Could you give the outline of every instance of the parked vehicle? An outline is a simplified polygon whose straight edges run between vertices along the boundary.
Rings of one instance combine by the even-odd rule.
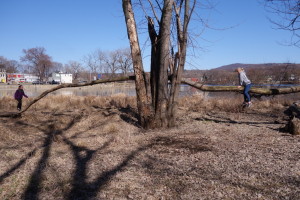
[[[35,80],[37,81],[33,81],[32,84],[35,85],[45,84],[45,83],[39,80]]]
[[[60,84],[60,82],[58,81],[53,80],[49,83],[52,84]]]

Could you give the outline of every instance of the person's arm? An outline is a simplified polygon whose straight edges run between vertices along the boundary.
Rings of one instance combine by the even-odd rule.
[[[243,73],[241,73],[243,72],[239,73],[239,78],[240,86],[244,85],[243,84],[244,76],[243,78]]]
[[[27,98],[29,97],[25,94],[24,90],[22,95]]]

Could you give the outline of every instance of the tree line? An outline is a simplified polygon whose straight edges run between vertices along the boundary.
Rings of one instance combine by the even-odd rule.
[[[270,64],[233,64],[228,68],[224,68],[222,67],[214,69],[208,70],[187,70],[183,73],[185,78],[194,78],[196,81],[207,84],[237,85],[238,85],[238,79],[237,74],[234,70],[238,67],[244,68],[248,76],[253,83],[258,84],[300,84],[300,64],[286,63],[272,63]]]
[[[7,73],[29,73],[38,76],[40,80],[45,80],[54,72],[58,72],[69,73],[73,75],[74,81],[86,80],[90,81],[94,79],[99,74],[105,75],[108,78],[117,76],[121,74],[126,76],[133,72],[131,55],[130,54],[130,49],[126,48],[109,51],[96,50],[83,57],[82,61],[70,61],[65,64],[54,61],[51,56],[47,54],[45,47],[33,47],[35,48],[23,49],[23,56],[21,56],[19,61],[15,60],[11,60],[0,55],[0,68],[5,69]]]

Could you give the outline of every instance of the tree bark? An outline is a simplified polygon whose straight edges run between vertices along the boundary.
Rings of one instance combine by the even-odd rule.
[[[173,72],[171,82],[170,95],[168,109],[168,118],[169,116],[168,126],[171,127],[175,125],[175,120],[178,103],[178,98],[180,87],[183,72],[186,59],[187,42],[188,34],[187,29],[190,19],[192,13],[195,6],[196,1],[195,0],[191,10],[190,12],[190,0],[186,0],[184,4],[184,17],[183,24],[181,24],[180,12],[182,4],[178,7],[177,7],[175,1],[173,4],[176,15],[177,36],[178,46],[178,51],[175,56],[174,64],[173,68],[174,74]]]
[[[157,89],[159,73],[159,67],[158,69],[159,63],[159,56],[158,41],[159,39],[154,26],[154,22],[151,17],[148,16],[147,18],[148,22],[148,29],[149,35],[151,42],[151,60],[150,67],[151,65],[150,78],[150,87],[152,103],[153,108],[155,108],[157,104]]]
[[[132,58],[134,70],[136,87],[137,103],[139,115],[139,120],[141,125],[145,128],[150,128],[154,127],[152,117],[153,119],[153,110],[151,106],[151,102],[148,101],[147,94],[146,82],[144,76],[144,72],[141,52],[139,44],[138,36],[136,26],[131,0],[122,0],[123,11],[125,16],[125,20],[127,29],[128,37],[130,44]]]
[[[170,29],[171,25],[172,13],[173,0],[165,0],[164,3],[160,25],[159,39],[158,43],[159,53],[159,73],[157,89],[157,103],[155,109],[155,119],[157,127],[167,127],[168,125],[169,116],[167,114],[168,102],[169,98],[168,83],[168,71],[170,60],[169,61],[170,55]]]

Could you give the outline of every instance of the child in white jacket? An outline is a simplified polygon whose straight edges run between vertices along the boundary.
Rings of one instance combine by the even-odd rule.
[[[244,87],[243,93],[244,95],[244,101],[243,105],[247,107],[250,107],[252,105],[251,101],[251,97],[249,93],[250,90],[252,85],[251,82],[246,75],[245,71],[244,70],[244,69],[239,67],[239,68],[236,69],[236,73],[237,71],[239,75],[239,84],[241,85],[237,87],[245,86]]]

